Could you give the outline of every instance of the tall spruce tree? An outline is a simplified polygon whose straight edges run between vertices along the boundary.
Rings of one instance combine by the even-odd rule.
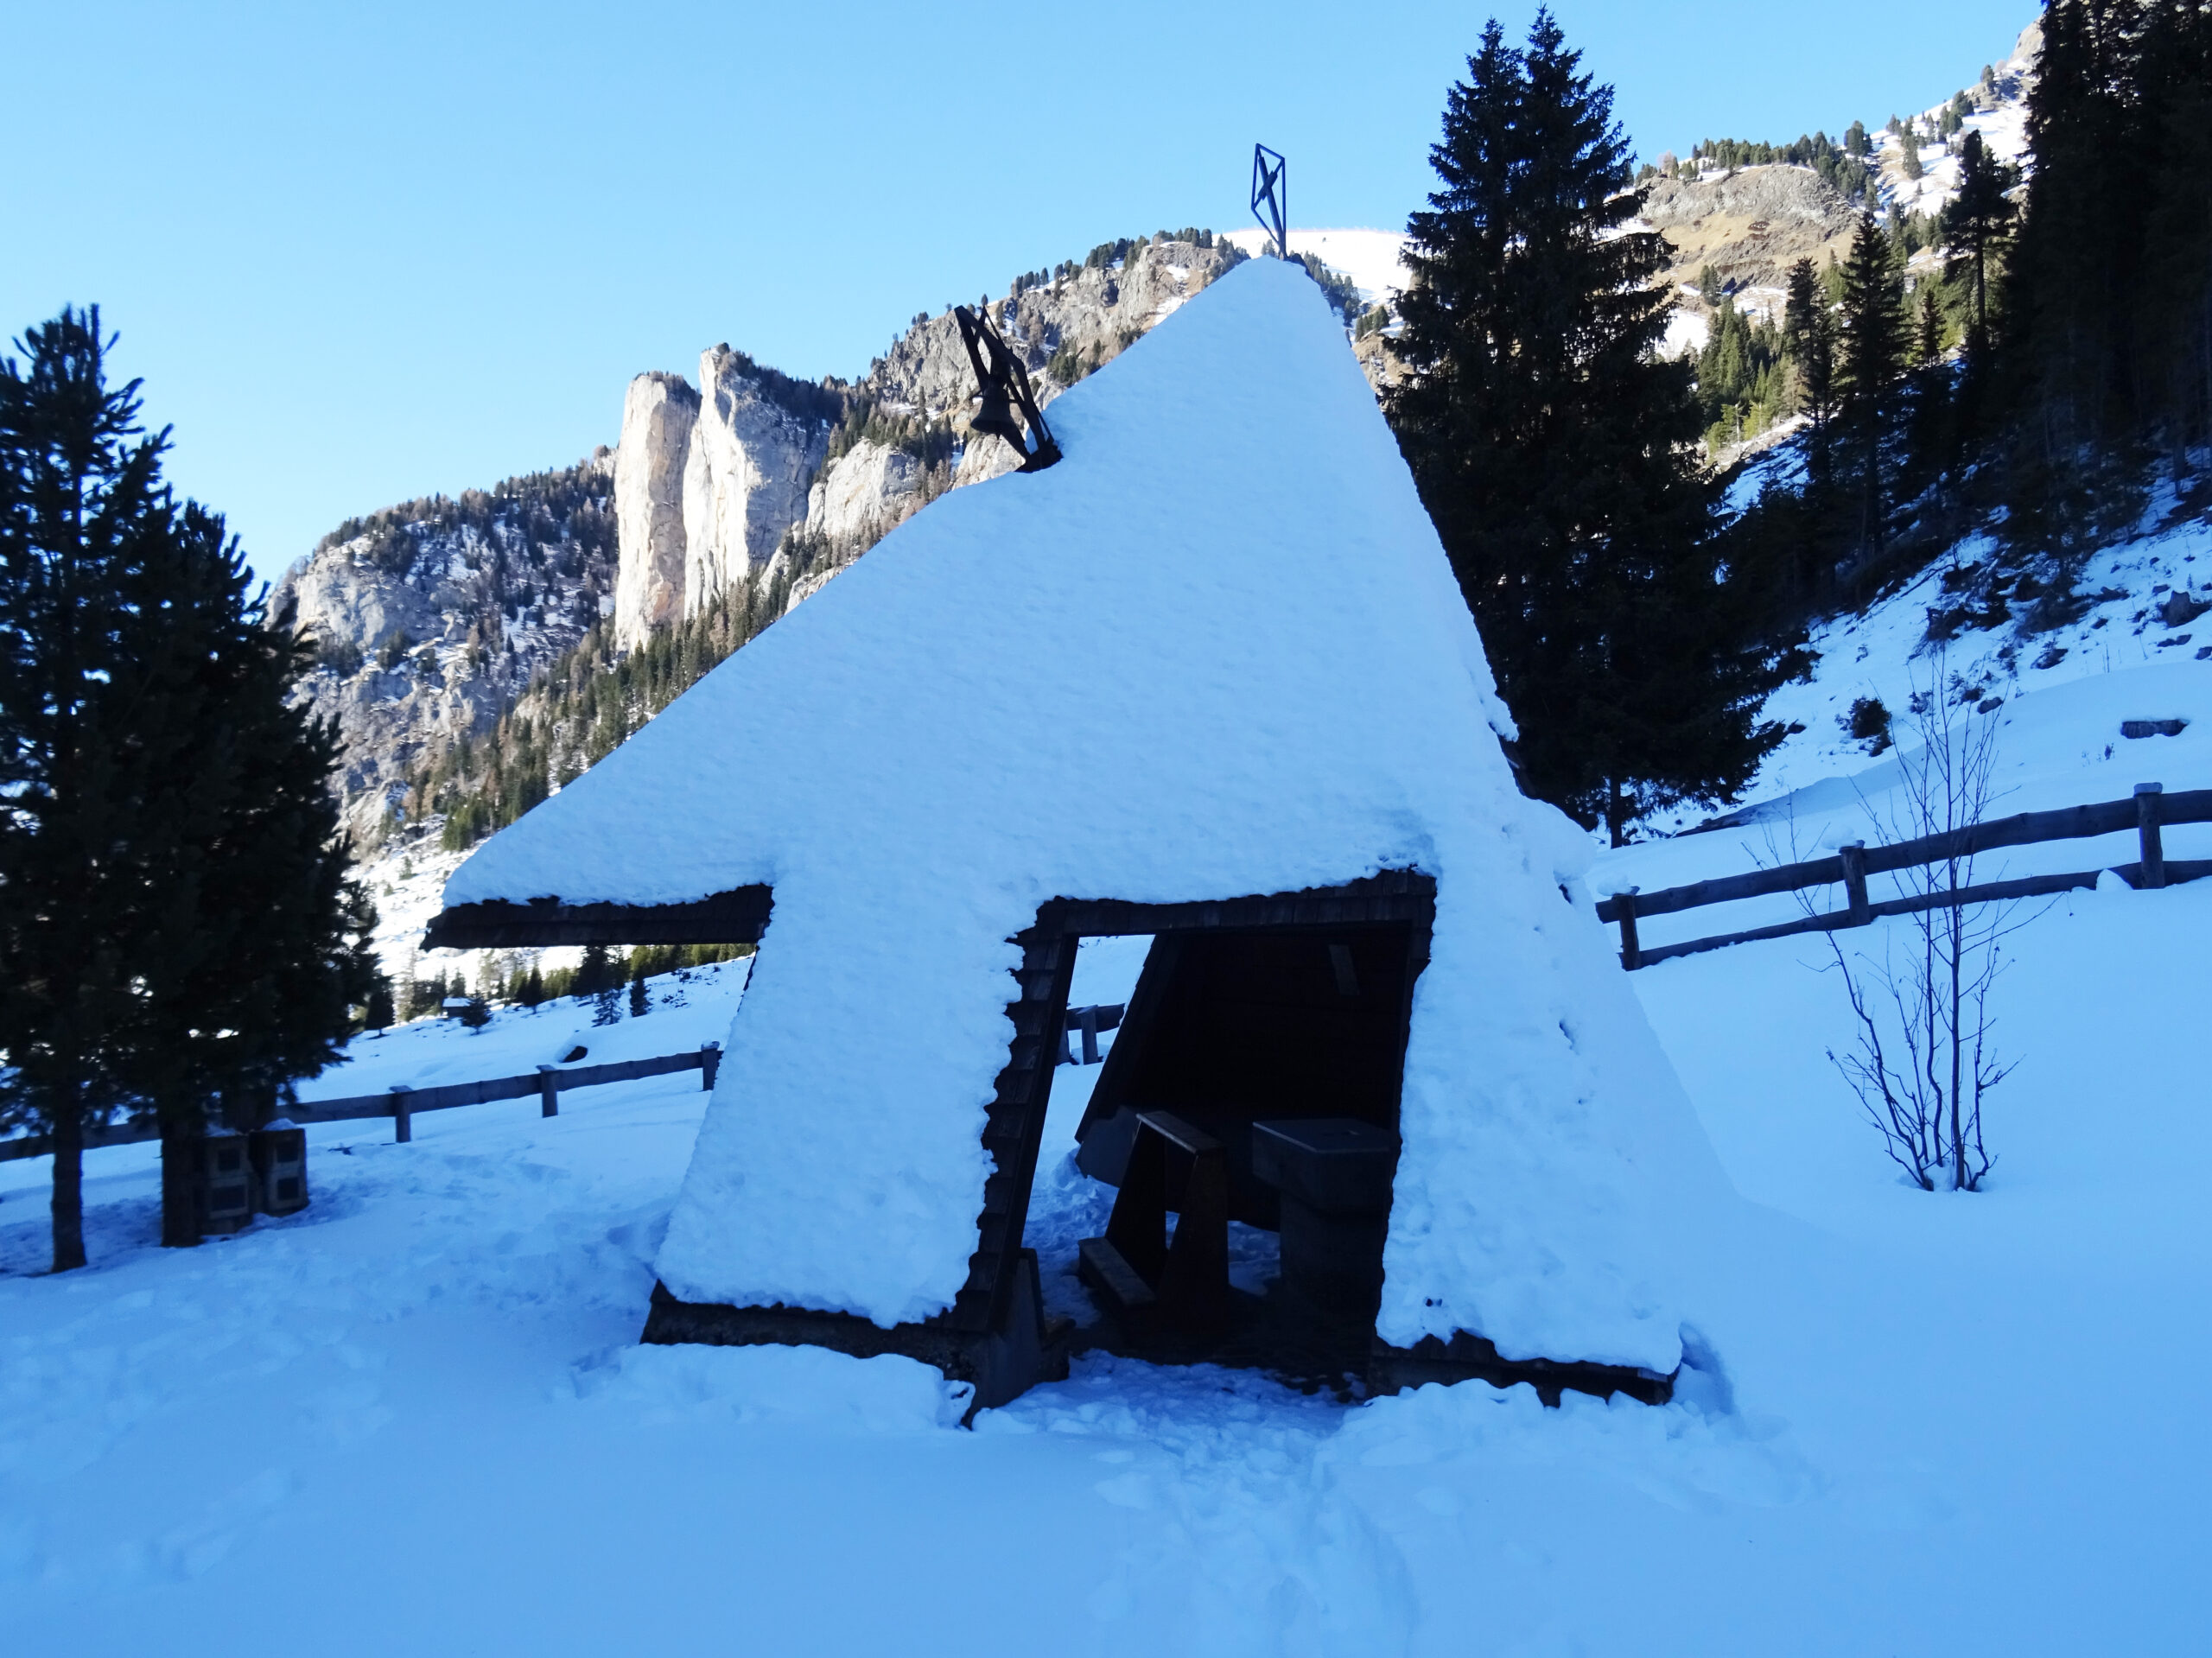
[[[2018,210],[2009,193],[2018,182],[2017,171],[1992,155],[1979,132],[1967,132],[1960,147],[1960,179],[1956,193],[1942,211],[1939,232],[1948,258],[1947,274],[1952,280],[1970,276],[1971,316],[1967,345],[1970,366],[1986,354],[1988,344],[1988,301],[1993,270],[2012,235]]]
[[[291,686],[308,666],[311,645],[266,627],[251,596],[251,573],[220,518],[188,502],[179,513],[137,608],[159,621],[162,648],[147,667],[133,734],[156,759],[149,774],[151,798],[166,803],[169,835],[143,849],[138,863],[146,909],[136,942],[143,993],[118,1046],[133,1096],[152,1109],[162,1132],[164,1244],[194,1245],[200,1237],[190,1142],[212,1125],[248,1129],[269,1119],[283,1089],[335,1059],[356,1005],[366,1008],[378,981],[366,943],[375,917],[359,885],[349,878],[333,782],[340,754],[336,727],[289,704]]]
[[[1800,403],[1810,424],[1806,453],[1808,468],[1815,480],[1824,481],[1828,472],[1830,428],[1838,403],[1836,320],[1825,286],[1810,257],[1801,257],[1788,270],[1784,319],[1784,348],[1796,365]]]
[[[1446,102],[1441,140],[1431,152],[1441,186],[1411,219],[1399,350],[1412,372],[1385,404],[1521,731],[1517,757],[1524,788],[1621,838],[1637,816],[1681,799],[1731,799],[1780,735],[1756,711],[1780,673],[1774,654],[1743,643],[1716,551],[1717,483],[1702,476],[1695,454],[1702,428],[1689,365],[1656,356],[1672,302],[1655,283],[1669,257],[1658,235],[1630,226],[1641,202],[1609,88],[1592,84],[1548,10],[1539,10],[1524,51],[1508,47],[1494,18]]]
[[[173,501],[159,479],[166,438],[139,429],[137,385],[107,388],[98,313],[67,311],[21,343],[25,362],[0,359],[0,753],[8,810],[0,818],[0,1043],[13,1072],[6,1109],[48,1133],[54,1144],[54,1261],[57,1270],[84,1264],[79,1160],[87,1130],[121,1109],[158,1117],[167,1142],[224,1111],[250,1122],[290,1077],[318,1069],[345,1034],[351,1001],[366,997],[366,903],[346,881],[329,782],[335,739],[284,705],[302,648],[264,626],[246,602],[245,564],[214,516]],[[165,1202],[165,1236],[197,1221]]]
[[[1854,504],[1856,548],[1861,561],[1878,556],[1884,546],[1890,467],[1899,411],[1897,393],[1906,363],[1907,343],[1902,270],[1893,242],[1869,213],[1862,215],[1842,270],[1843,291],[1840,307],[1839,384],[1842,396],[1840,420],[1846,431],[1847,458]]]

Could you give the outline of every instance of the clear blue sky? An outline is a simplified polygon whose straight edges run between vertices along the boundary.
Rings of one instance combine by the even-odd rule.
[[[623,386],[648,367],[694,373],[700,348],[724,340],[795,374],[858,373],[914,314],[977,295],[1116,234],[1244,222],[1250,143],[1260,137],[1290,156],[1294,223],[1398,227],[1425,192],[1440,105],[1487,14],[1482,6],[1151,3],[969,7],[817,3],[262,6],[73,2],[10,9],[0,114],[0,336],[13,336],[67,302],[97,302],[122,342],[115,366],[145,381],[149,417],[175,428],[175,480],[231,516],[259,571],[272,578],[343,516],[572,461],[617,436]],[[1711,135],[1781,139],[1932,105],[2009,52],[2034,0],[1861,0],[1849,7],[1719,7],[1645,0],[1560,0],[1555,11],[1647,159]],[[1517,40],[1534,4],[1498,11]]]

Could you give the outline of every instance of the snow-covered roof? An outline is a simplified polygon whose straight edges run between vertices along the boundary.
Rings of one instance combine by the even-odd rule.
[[[1336,319],[1301,270],[1265,259],[1242,265],[1052,407],[1063,462],[945,496],[707,677],[608,759],[485,845],[448,882],[446,899],[671,904],[760,882],[773,886],[774,912],[657,1267],[682,1300],[852,1312],[889,1327],[947,1308],[966,1278],[989,1158],[980,1139],[1008,1044],[1013,938],[1056,896],[1169,903],[1300,890],[1411,867],[1437,880],[1435,931],[1412,1012],[1380,1334],[1398,1345],[1468,1329],[1504,1353],[1675,1369],[1684,1291],[1667,1244],[1685,1210],[1716,1199],[1726,1182],[1576,881],[1588,842],[1562,816],[1518,794],[1496,737],[1512,729],[1435,534]]]

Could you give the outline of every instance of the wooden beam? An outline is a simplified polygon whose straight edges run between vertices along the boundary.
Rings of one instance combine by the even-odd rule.
[[[2141,810],[2135,797],[2121,800],[2017,815],[1924,837],[1864,848],[1864,873],[1872,874],[2011,847],[2100,835],[2139,829]],[[1840,857],[1827,857],[1639,894],[1633,899],[1636,917],[1644,918],[1722,902],[1844,882],[1847,873]],[[2158,809],[2159,823],[2168,825],[2212,821],[2212,790],[2197,790],[2162,796]],[[1621,919],[1621,903],[1610,895],[1597,905],[1598,918],[1609,924]]]
[[[640,945],[758,943],[766,927],[772,910],[772,888],[755,884],[686,902],[649,906],[609,903],[569,904],[551,897],[524,902],[490,900],[448,908],[430,922],[424,942],[429,949],[508,949],[579,944]]]

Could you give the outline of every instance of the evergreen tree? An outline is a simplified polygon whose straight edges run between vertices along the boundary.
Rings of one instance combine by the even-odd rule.
[[[388,1028],[395,1022],[396,1012],[394,999],[389,980],[379,974],[371,987],[363,1017],[363,1029],[370,1031],[381,1031]]]
[[[547,997],[546,987],[540,966],[534,962],[528,972],[514,987],[514,1000],[525,1008],[534,1008],[543,1004]]]
[[[1608,88],[1592,85],[1548,10],[1539,10],[1525,52],[1507,47],[1494,19],[1448,98],[1442,139],[1431,153],[1441,185],[1411,220],[1399,349],[1412,371],[1385,403],[1522,733],[1517,758],[1524,788],[1622,837],[1634,817],[1675,800],[1732,797],[1779,734],[1756,722],[1757,704],[1777,676],[1772,657],[1734,641],[1716,550],[1717,486],[1701,475],[1694,455],[1701,425],[1688,365],[1657,357],[1671,298],[1654,285],[1669,257],[1658,235],[1630,227],[1641,203]]]
[[[1906,346],[1902,276],[1891,239],[1868,214],[1863,214],[1843,268],[1838,380],[1842,397],[1839,419],[1845,429],[1857,513],[1856,540],[1861,559],[1878,555],[1884,543],[1887,471],[1897,411],[1894,394],[1904,370]]]
[[[1829,295],[1810,259],[1800,257],[1788,270],[1783,345],[1796,368],[1801,405],[1811,425],[1807,450],[1808,468],[1815,481],[1825,481],[1828,473],[1830,424],[1835,415],[1839,396],[1837,372],[1837,326]]]
[[[283,1085],[328,1063],[372,981],[364,940],[374,919],[336,844],[335,733],[287,704],[308,650],[266,626],[247,596],[249,573],[218,516],[171,499],[158,476],[167,436],[140,432],[136,385],[108,391],[97,313],[67,312],[24,338],[25,365],[0,361],[0,741],[10,809],[0,826],[0,1040],[16,1072],[10,1102],[54,1136],[55,1267],[83,1264],[79,1159],[86,1128],[125,1107],[156,1118],[164,1146],[164,1242],[198,1241],[182,1146],[218,1113],[246,1127],[264,1119]]]
[[[1923,285],[1920,293],[1920,302],[1916,309],[1912,357],[1914,366],[1923,368],[1940,362],[1943,353],[1945,327],[1942,309],[1934,286]]]
[[[578,996],[594,995],[614,981],[608,952],[604,945],[594,943],[584,947],[573,983],[572,994]]]
[[[162,1132],[164,1243],[199,1242],[191,1140],[212,1125],[248,1129],[268,1119],[283,1087],[334,1061],[348,1029],[351,1007],[368,996],[376,973],[365,943],[375,919],[364,892],[349,877],[333,784],[340,750],[335,727],[290,705],[290,690],[311,662],[312,645],[268,629],[250,596],[251,574],[220,518],[188,503],[138,610],[158,618],[162,641],[135,709],[138,736],[154,758],[149,780],[155,797],[168,804],[168,831],[138,861],[149,908],[137,943],[143,994],[125,1053],[133,1093],[152,1107]]]
[[[2008,397],[2016,421],[2005,471],[2006,535],[2026,546],[2063,544],[2112,514],[2103,510],[2118,502],[2121,517],[2133,515],[2126,485],[2137,416],[2135,341],[2144,224],[2148,215],[2156,151],[2140,94],[2147,84],[2139,59],[2141,8],[2129,0],[2049,0],[2043,22],[2044,46],[2028,106],[2028,137],[2034,160],[2021,226],[2005,270],[2005,308],[2010,323]]]
[[[2191,449],[2212,441],[2212,194],[2206,183],[2212,176],[2212,6],[2202,0],[2170,0],[2152,10],[2140,57],[2146,68],[2143,126],[2155,145],[2152,197],[2145,222],[2142,301],[2145,420],[2161,432],[2176,474],[2186,469]]]
[[[633,962],[632,975],[629,983],[629,1013],[632,1018],[644,1017],[650,1010],[649,991],[642,959]]]
[[[123,598],[124,578],[162,535],[168,505],[160,481],[161,440],[140,430],[137,381],[117,391],[105,386],[98,310],[65,313],[16,345],[26,361],[0,357],[0,1032],[8,1067],[7,1115],[44,1131],[53,1141],[52,1261],[55,1272],[84,1266],[80,1161],[86,1131],[105,1122],[125,1097],[108,1059],[111,1036],[130,1016],[131,892],[98,875],[107,845],[142,838],[149,827],[134,753],[124,735],[139,637]]]
[[[1948,256],[1948,274],[1954,279],[1971,274],[1971,323],[1967,339],[1967,357],[1971,366],[1986,353],[1988,336],[1988,297],[1992,267],[2010,239],[2017,209],[2008,193],[2017,181],[2016,171],[1990,155],[1979,132],[1968,132],[1960,146],[1960,187],[1943,211],[1941,222],[1942,244]]]

